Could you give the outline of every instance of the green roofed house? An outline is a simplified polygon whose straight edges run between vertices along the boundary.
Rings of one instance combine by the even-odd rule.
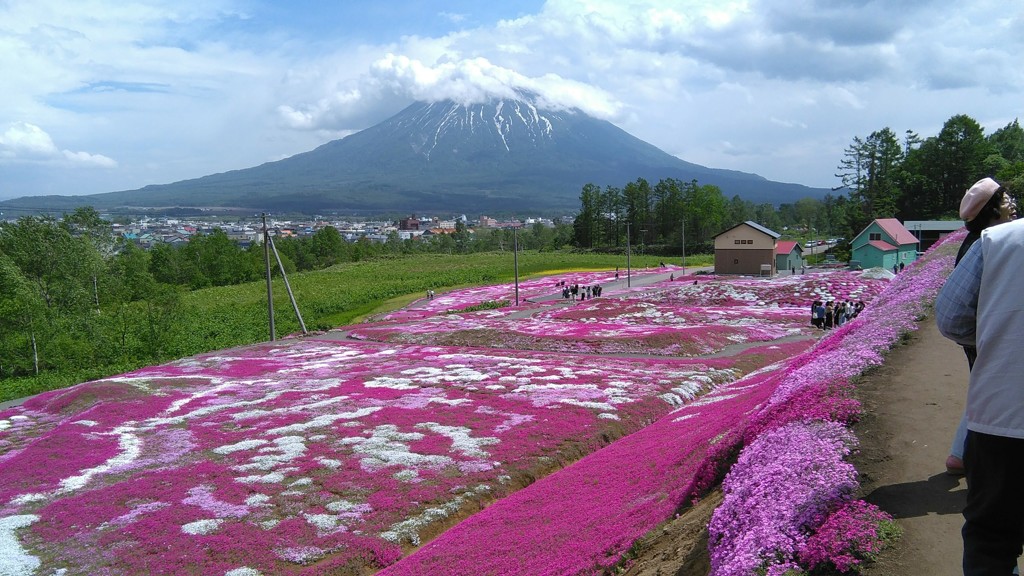
[[[855,262],[859,262],[862,268],[869,268],[880,267],[888,270],[899,269],[900,264],[908,265],[917,259],[918,239],[895,218],[875,219],[851,241],[852,254],[851,265]]]

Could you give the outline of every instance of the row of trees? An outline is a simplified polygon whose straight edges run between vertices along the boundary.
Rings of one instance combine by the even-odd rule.
[[[641,178],[622,187],[585,185],[581,193],[581,207],[573,226],[573,241],[576,246],[589,249],[622,249],[628,240],[631,245],[663,253],[679,253],[685,245],[686,253],[707,253],[713,251],[713,236],[738,223],[751,220],[773,229],[815,222],[824,205],[835,207],[839,201],[829,195],[824,202],[810,198],[776,207],[769,203],[754,204],[737,196],[727,200],[719,187],[671,179],[663,179],[653,185]]]
[[[96,210],[85,208],[60,218],[29,216],[12,223],[0,223],[0,379],[54,372],[71,372],[92,368],[98,373],[111,373],[111,367],[128,367],[168,360],[182,310],[182,296],[187,290],[257,281],[265,276],[263,245],[256,244],[244,249],[220,230],[194,238],[182,248],[160,243],[148,252],[112,235],[109,223],[102,220]],[[542,250],[565,246],[571,239],[571,226],[560,225],[553,229],[539,224],[519,232],[516,239],[512,230],[479,230],[473,235],[461,224],[455,234],[422,240],[400,240],[395,232],[384,244],[367,241],[347,242],[334,227],[326,227],[307,237],[281,238],[275,241],[286,272],[320,269],[340,263],[385,256],[423,252],[460,253],[477,251],[510,250],[517,239],[521,248]]]
[[[865,137],[855,137],[837,166],[838,193],[818,198],[805,198],[776,207],[770,204],[755,205],[736,196],[729,201],[717,186],[667,179],[652,185],[642,178],[623,187],[584,185],[580,195],[580,210],[574,226],[573,241],[577,247],[592,249],[622,249],[628,233],[630,243],[677,254],[683,248],[684,236],[686,253],[710,251],[714,235],[748,219],[774,230],[796,229],[807,235],[852,238],[877,217],[910,220],[956,219],[961,197],[967,188],[982,177],[991,176],[1019,196],[1024,189],[1024,131],[1016,119],[987,136],[977,121],[963,114],[948,119],[937,136],[923,138],[908,130],[902,140],[889,128],[878,130]]]
[[[947,120],[936,136],[924,138],[908,130],[902,140],[889,127],[878,130],[863,138],[857,136],[845,151],[837,175],[848,190],[848,200],[843,209],[834,214],[841,224],[859,230],[874,218],[893,217],[904,220],[956,219],[961,198],[966,189],[983,177],[992,177],[1012,191],[1024,190],[1024,131],[1016,119],[987,136],[979,123],[967,115],[956,115]]]

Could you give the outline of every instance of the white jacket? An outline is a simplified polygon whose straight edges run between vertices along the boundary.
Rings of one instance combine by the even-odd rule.
[[[983,433],[1024,439],[1024,296],[1024,221],[986,228],[980,239],[983,261],[983,266],[978,298],[976,329],[977,360],[971,373],[966,410],[968,429]]]

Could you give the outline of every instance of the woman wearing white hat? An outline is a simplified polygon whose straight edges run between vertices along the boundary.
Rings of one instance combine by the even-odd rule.
[[[972,244],[979,239],[984,229],[1013,220],[1017,217],[1015,202],[1001,185],[991,178],[984,178],[973,185],[965,194],[961,202],[959,214],[964,221],[969,234],[964,239],[956,257],[954,267],[958,264]],[[956,432],[946,464],[947,472],[953,475],[964,475],[963,453],[967,430],[966,419],[962,417]],[[969,369],[973,369],[978,350],[972,346],[963,346],[968,361]]]

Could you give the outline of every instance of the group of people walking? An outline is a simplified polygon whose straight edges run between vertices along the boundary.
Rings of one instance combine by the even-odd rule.
[[[820,329],[828,329],[841,327],[845,323],[858,315],[866,307],[863,301],[854,302],[850,300],[836,302],[831,300],[826,304],[819,300],[815,300],[811,306],[811,324]]]
[[[600,296],[602,291],[602,285],[586,286],[581,286],[577,284],[568,285],[563,281],[559,283],[562,287],[562,296],[565,300],[573,302],[578,300],[583,301]]]

